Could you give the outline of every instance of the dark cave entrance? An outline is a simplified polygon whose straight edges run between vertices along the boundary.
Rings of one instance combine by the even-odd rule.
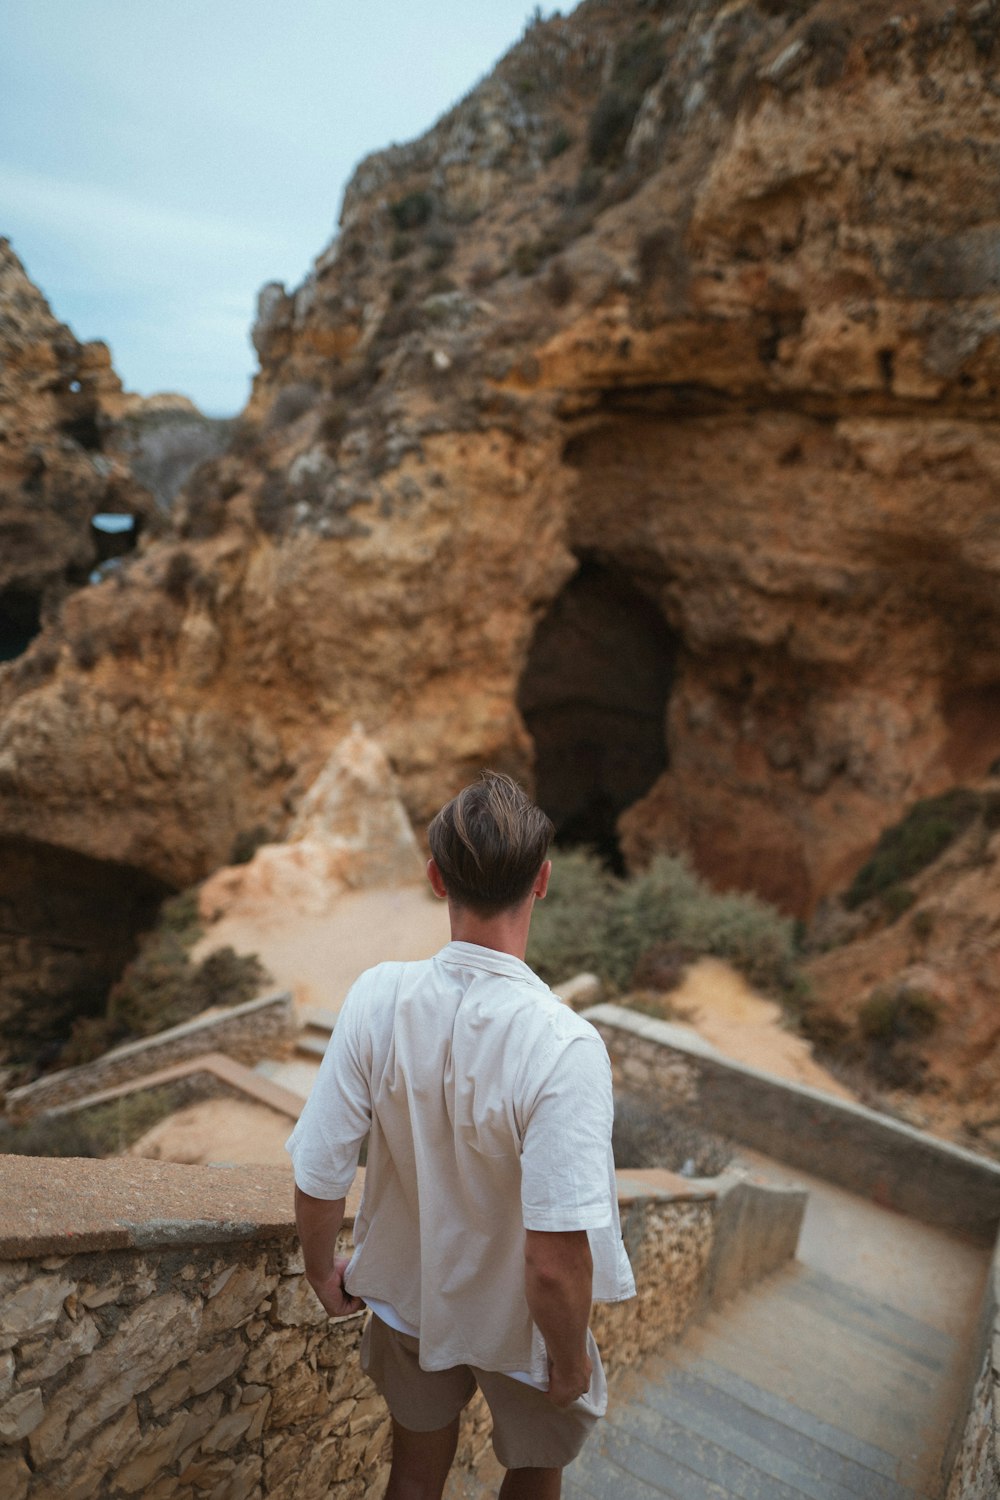
[[[22,655],[41,630],[41,595],[33,591],[13,586],[0,591],[0,661],[11,661]]]
[[[69,1037],[75,1018],[102,1014],[109,988],[135,953],[138,936],[152,925],[170,887],[141,870],[28,839],[2,838],[0,842],[0,1061],[35,1068],[57,1061],[60,1047]]]
[[[673,675],[675,640],[656,606],[623,572],[586,557],[537,628],[519,689],[518,705],[535,746],[536,799],[554,821],[558,845],[590,845],[613,870],[623,870],[615,823],[622,812],[649,790],[668,763],[665,730],[666,709]]]

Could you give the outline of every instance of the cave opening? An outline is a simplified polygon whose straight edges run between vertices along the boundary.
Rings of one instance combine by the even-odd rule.
[[[0,591],[0,661],[11,661],[22,655],[41,630],[41,615],[42,599],[40,593],[15,586]]]
[[[25,838],[4,838],[0,840],[0,1061],[33,1070],[58,1063],[61,1046],[69,1039],[75,1019],[102,1014],[109,989],[135,953],[139,935],[152,926],[170,887],[140,869]]]
[[[535,747],[536,799],[555,824],[557,846],[589,846],[617,873],[624,872],[616,825],[620,814],[648,791],[667,766],[666,711],[673,675],[676,641],[657,607],[623,571],[590,557],[583,557],[577,570],[538,625],[519,688],[518,705]]]

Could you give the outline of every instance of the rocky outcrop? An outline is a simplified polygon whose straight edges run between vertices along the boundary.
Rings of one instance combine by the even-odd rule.
[[[898,14],[844,0],[585,4],[533,27],[491,75],[421,140],[368,158],[347,188],[339,234],[300,289],[265,288],[254,333],[262,369],[229,451],[200,469],[176,503],[178,537],[149,546],[123,579],[70,598],[60,621],[68,647],[54,680],[28,687],[0,679],[0,829],[185,884],[227,860],[236,835],[259,826],[280,837],[335,743],[358,721],[388,755],[416,821],[486,762],[531,777],[567,832],[619,844],[633,863],[660,847],[685,847],[716,884],[752,887],[800,915],[847,879],[884,825],[915,797],[984,772],[1000,753],[1000,547],[994,491],[998,467],[1000,67],[996,5],[919,0]]]
[[[128,403],[104,343],[79,343],[65,325],[58,322],[5,239],[0,241],[0,662],[21,658],[45,621],[53,619],[68,592],[86,582],[92,570],[124,545],[114,535],[93,527],[94,515],[113,512],[132,517],[134,534],[150,512],[148,497],[138,490],[113,446],[113,421]],[[22,664],[22,675],[30,680],[53,669],[52,649]]]

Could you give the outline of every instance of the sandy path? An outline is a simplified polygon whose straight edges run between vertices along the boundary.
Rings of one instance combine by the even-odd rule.
[[[435,899],[427,885],[348,892],[338,898],[329,913],[322,916],[298,915],[282,910],[269,922],[238,915],[226,916],[211,927],[192,953],[195,963],[212,950],[228,945],[243,953],[257,953],[279,987],[291,989],[298,1009],[319,1007],[337,1012],[354,978],[378,961],[429,957],[447,943],[450,937],[446,904]]]
[[[727,1058],[781,1077],[848,1099],[856,1097],[814,1059],[808,1042],[785,1027],[781,1006],[755,992],[738,973],[720,960],[705,958],[689,968],[681,985],[669,995],[669,1002],[693,1029]]]
[[[259,1104],[231,1099],[211,1099],[185,1107],[154,1126],[132,1145],[127,1155],[190,1164],[216,1163],[221,1164],[256,1163],[290,1167],[290,1160],[283,1147],[293,1125],[288,1117]]]

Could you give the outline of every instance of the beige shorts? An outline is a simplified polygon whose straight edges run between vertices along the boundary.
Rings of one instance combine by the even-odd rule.
[[[594,1337],[588,1332],[588,1351],[594,1367],[589,1391],[564,1411],[553,1405],[544,1392],[504,1374],[462,1365],[439,1371],[424,1371],[419,1364],[419,1340],[390,1328],[373,1314],[369,1319],[362,1338],[361,1363],[400,1426],[416,1432],[435,1431],[448,1425],[468,1403],[479,1385],[493,1417],[493,1448],[504,1468],[560,1468],[573,1461],[607,1403],[606,1381]]]

